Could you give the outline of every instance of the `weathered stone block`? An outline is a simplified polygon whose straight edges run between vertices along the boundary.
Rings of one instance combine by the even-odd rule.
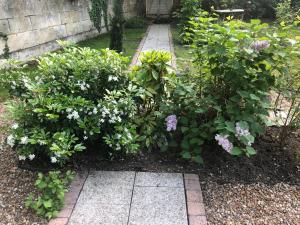
[[[14,17],[13,19],[9,19],[10,32],[13,33],[19,33],[32,30],[30,19],[29,17]]]
[[[9,9],[8,1],[6,0],[0,0],[0,19],[12,18],[13,17],[13,13],[11,9],[10,7]]]
[[[31,47],[36,45],[36,35],[34,31],[28,31],[26,32],[14,34],[8,36],[8,45],[10,49],[11,52],[27,48]]]
[[[54,14],[50,13],[46,15],[42,15],[30,16],[32,27],[32,29],[38,29],[55,26],[61,24],[61,21],[60,14]]]
[[[2,20],[0,20],[0,32],[7,34],[10,32],[8,20],[4,19]]]
[[[25,3],[25,8],[23,9],[26,16],[27,15],[41,15],[49,12],[47,5],[47,1],[49,0],[38,0],[40,1],[34,0],[26,0]]]
[[[61,23],[64,24],[79,22],[81,17],[80,16],[80,12],[78,11],[66,11],[68,12],[63,12],[61,15]]]

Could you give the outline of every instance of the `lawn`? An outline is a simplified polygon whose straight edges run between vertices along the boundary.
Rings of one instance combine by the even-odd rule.
[[[140,42],[144,36],[146,31],[146,27],[141,29],[126,29],[124,33],[124,43],[123,41],[124,50],[123,54],[131,59],[132,59],[138,47]],[[111,36],[107,33],[103,34],[102,34],[97,37],[87,40],[83,41],[78,44],[81,47],[89,47],[93,49],[104,49],[109,47],[110,37]]]
[[[191,69],[192,55],[190,46],[185,45],[181,44],[180,38],[180,32],[177,26],[175,25],[176,26],[172,26],[171,30],[173,38],[174,50],[175,51],[177,67],[180,69],[178,70],[190,71]]]

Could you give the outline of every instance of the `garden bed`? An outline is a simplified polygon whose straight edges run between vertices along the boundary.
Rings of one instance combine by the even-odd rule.
[[[47,224],[47,221],[38,217],[37,217],[35,213],[25,208],[24,202],[29,193],[35,190],[34,185],[36,178],[36,173],[29,171],[23,170],[18,167],[18,162],[16,154],[10,148],[6,147],[1,147],[0,151],[1,155],[0,160],[0,172],[1,170],[0,179],[1,180],[0,187],[0,224],[25,225],[31,225],[35,223],[40,225]],[[2,131],[0,134],[0,140],[2,144],[6,136]],[[3,103],[0,103],[0,115],[3,115],[4,109]],[[4,126],[4,121],[0,118],[0,127]]]

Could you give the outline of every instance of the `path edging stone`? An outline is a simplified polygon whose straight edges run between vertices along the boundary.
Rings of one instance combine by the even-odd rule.
[[[199,176],[196,174],[184,174],[184,179],[186,195],[187,208],[188,218],[189,225],[207,225],[207,221],[205,209],[204,205],[202,192],[199,180]]]
[[[48,224],[49,225],[67,225],[74,209],[82,189],[85,182],[87,178],[89,173],[87,171],[83,172],[77,173],[75,177],[71,183],[69,190],[65,195],[64,204],[64,206],[59,213],[56,218],[50,220]]]

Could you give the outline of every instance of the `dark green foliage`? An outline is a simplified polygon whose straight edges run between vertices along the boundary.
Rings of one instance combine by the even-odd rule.
[[[124,30],[123,26],[125,22],[124,15],[123,6],[124,0],[114,0],[113,7],[113,17],[111,21],[111,25],[112,27],[111,32],[110,49],[114,50],[118,52],[122,52],[123,50],[123,36]]]
[[[127,20],[126,20],[125,24],[125,28],[142,28],[146,27],[147,23],[145,19],[141,17],[133,17],[131,18]]]
[[[2,38],[5,42],[5,46],[3,50],[3,54],[1,55],[0,56],[0,60],[1,58],[8,59],[9,57],[9,48],[7,43],[8,39],[8,36],[5,34],[1,32],[0,33],[0,38]]]
[[[102,19],[104,19],[105,26],[107,30],[109,30],[108,19],[108,0],[93,0],[91,1],[92,5],[92,9],[89,12],[90,18],[93,23],[95,27],[98,31],[100,33],[102,29]]]
[[[66,172],[67,173],[62,175],[60,171],[53,171],[45,175],[41,173],[38,174],[38,178],[35,183],[35,187],[42,193],[36,196],[32,192],[28,197],[25,204],[26,208],[30,208],[36,211],[37,215],[50,219],[57,216],[58,212],[62,209],[63,206],[65,193],[67,192],[67,187],[74,177],[74,173],[70,171]]]

